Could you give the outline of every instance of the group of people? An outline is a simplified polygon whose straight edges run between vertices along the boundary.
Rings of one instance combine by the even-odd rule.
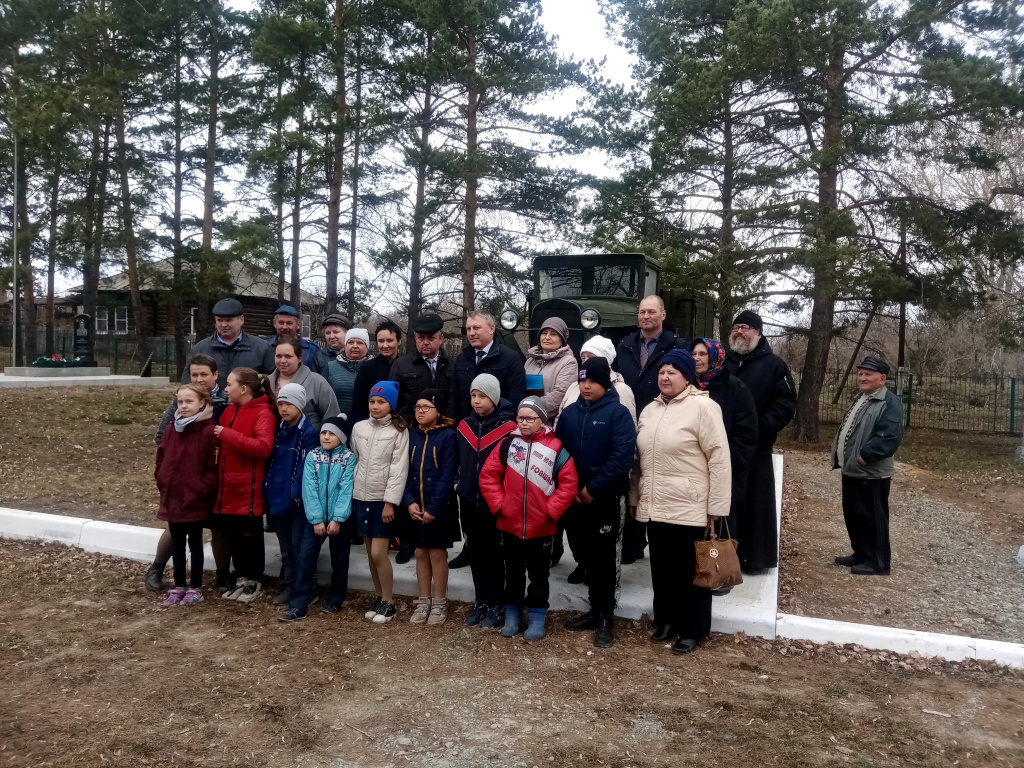
[[[476,600],[464,623],[534,640],[544,638],[551,566],[560,558],[564,531],[578,566],[569,581],[588,585],[590,610],[566,623],[570,631],[592,631],[597,647],[612,646],[618,568],[650,554],[657,642],[672,642],[675,653],[690,653],[710,631],[712,591],[692,585],[695,546],[717,522],[738,540],[742,568],[751,575],[778,565],[772,445],[795,411],[796,393],[788,368],[763,338],[761,317],[742,311],[732,324],[729,353],[714,338],[683,339],[666,326],[662,299],[650,295],[639,304],[638,329],[617,344],[597,335],[582,346],[579,363],[568,344],[569,330],[558,317],[544,322],[526,360],[496,339],[493,316],[473,311],[466,320],[467,347],[453,360],[442,347],[442,318],[429,312],[414,319],[415,351],[399,356],[402,329],[387,319],[375,328],[376,356],[369,355],[369,335],[341,314],[329,314],[321,324],[325,348],[298,336],[299,312],[285,305],[274,316],[275,336],[267,343],[245,332],[241,303],[229,298],[213,306],[217,333],[195,345],[180,388],[159,426],[156,477],[161,496],[159,516],[169,524],[145,582],[160,592],[166,563],[173,559],[174,585],[165,598],[166,606],[202,601],[202,528],[210,527],[221,597],[249,603],[262,594],[264,514],[281,547],[281,622],[299,621],[317,599],[317,562],[325,539],[329,544],[332,574],[322,611],[335,614],[345,600],[351,543],[358,537],[365,547],[376,596],[364,616],[377,624],[396,616],[389,546],[398,543],[397,563],[415,557],[418,588],[411,623],[441,624],[447,620],[448,550],[465,535],[464,555],[472,572]],[[192,555],[191,579],[186,581],[186,548]]]

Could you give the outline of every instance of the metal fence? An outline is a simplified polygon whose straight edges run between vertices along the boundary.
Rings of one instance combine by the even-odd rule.
[[[95,355],[98,366],[110,368],[112,374],[139,375],[145,362],[140,353],[138,337],[112,334],[95,336]],[[153,354],[151,375],[174,378],[174,340],[169,338],[149,338],[148,342],[149,352]],[[54,353],[64,358],[73,357],[74,339],[71,329],[54,329]],[[13,365],[12,347],[9,333],[0,333],[0,369]],[[37,350],[41,356],[45,350],[45,332],[41,329],[37,336]]]

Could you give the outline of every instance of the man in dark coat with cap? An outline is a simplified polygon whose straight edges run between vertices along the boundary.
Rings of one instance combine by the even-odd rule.
[[[894,466],[893,457],[901,442],[903,434],[903,409],[897,396],[885,386],[890,367],[880,356],[868,355],[858,367],[857,380],[860,396],[846,413],[832,445],[832,469],[841,469],[843,515],[853,551],[851,555],[836,557],[836,565],[849,567],[853,575],[889,575],[891,566],[891,557],[889,533],[889,495]]]
[[[274,349],[264,341],[243,331],[244,319],[243,306],[237,299],[229,298],[217,301],[213,308],[216,332],[211,336],[196,343],[190,351],[190,355],[205,354],[214,358],[218,364],[218,384],[222,390],[226,387],[226,379],[234,368],[249,367],[266,376],[275,370]],[[188,383],[190,379],[190,372],[187,366],[182,375],[181,383]]]
[[[737,509],[736,530],[732,531],[739,543],[739,558],[745,574],[756,575],[778,566],[778,527],[774,468],[772,460],[772,450],[778,434],[793,418],[796,408],[796,389],[787,364],[771,350],[770,343],[762,336],[763,324],[761,317],[752,311],[745,310],[735,317],[730,337],[731,348],[726,357],[726,368],[747,386],[754,400],[758,417],[758,446],[749,465],[745,504]]]
[[[302,350],[302,363],[315,373],[321,373],[326,364],[327,360],[320,346],[314,342],[301,336],[301,315],[297,309],[289,305],[282,305],[275,312],[273,320],[275,335],[267,341],[271,347],[276,349],[278,338],[282,336],[295,336],[299,339]]]

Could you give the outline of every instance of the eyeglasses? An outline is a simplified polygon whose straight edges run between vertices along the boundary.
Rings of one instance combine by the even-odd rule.
[[[527,417],[517,416],[516,421],[520,423],[525,423],[529,424],[537,421],[540,417]]]
[[[746,332],[752,330],[750,326],[743,324],[736,324],[732,326],[732,332]]]
[[[421,405],[417,404],[414,408],[415,411],[420,412],[425,412],[436,408],[434,405]]]

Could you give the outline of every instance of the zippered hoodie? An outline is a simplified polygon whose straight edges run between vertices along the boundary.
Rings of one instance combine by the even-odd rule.
[[[404,429],[400,431],[393,425],[392,418],[389,414],[381,419],[368,418],[355,424],[349,443],[358,460],[355,476],[353,494],[354,498],[361,501],[377,502],[382,501],[398,505],[402,503],[409,472],[409,431]]]
[[[556,535],[556,522],[565,513],[577,494],[578,480],[573,460],[550,428],[546,428],[526,439],[518,429],[505,437],[488,458],[481,473],[479,482],[481,493],[495,517],[498,529],[522,539],[530,539]]]
[[[275,417],[266,395],[261,395],[242,405],[229,405],[220,418],[219,425],[224,428],[220,436],[220,449],[217,496],[214,512],[220,514],[260,516],[264,513],[264,502],[262,488],[265,472],[265,462],[273,450],[275,426]]]
[[[298,423],[293,426],[283,419],[278,423],[276,430],[273,451],[266,465],[263,492],[267,502],[269,515],[284,515],[302,511],[302,488],[305,460],[308,452],[319,446],[319,433],[307,417],[303,414]]]
[[[178,433],[172,421],[157,451],[155,477],[160,494],[159,519],[175,523],[200,522],[208,518],[214,501],[217,485],[217,441],[213,434],[215,424],[212,418],[213,409],[208,405],[192,423],[187,425],[182,432]]]
[[[517,426],[515,421],[516,409],[508,400],[502,398],[496,408],[485,417],[481,417],[474,411],[457,426],[460,466],[457,492],[468,503],[480,508],[487,504],[480,491],[479,478],[485,462],[503,438],[516,430]]]
[[[592,496],[627,494],[629,487],[629,475],[632,467],[636,443],[636,429],[629,411],[621,404],[617,391],[610,387],[598,401],[589,404],[582,396],[562,413],[555,432],[574,460],[580,489],[586,488]]]
[[[352,506],[352,491],[356,467],[357,459],[347,447],[341,445],[330,451],[318,447],[309,452],[306,457],[303,478],[302,498],[305,514],[309,523],[313,525],[335,522],[343,523],[350,517]]]
[[[419,504],[420,508],[437,518],[437,522],[448,522],[458,513],[452,501],[452,492],[458,470],[458,449],[455,429],[450,424],[435,427],[425,432],[418,426],[411,430],[409,438],[410,453],[409,472],[402,504],[407,506],[414,503]]]

